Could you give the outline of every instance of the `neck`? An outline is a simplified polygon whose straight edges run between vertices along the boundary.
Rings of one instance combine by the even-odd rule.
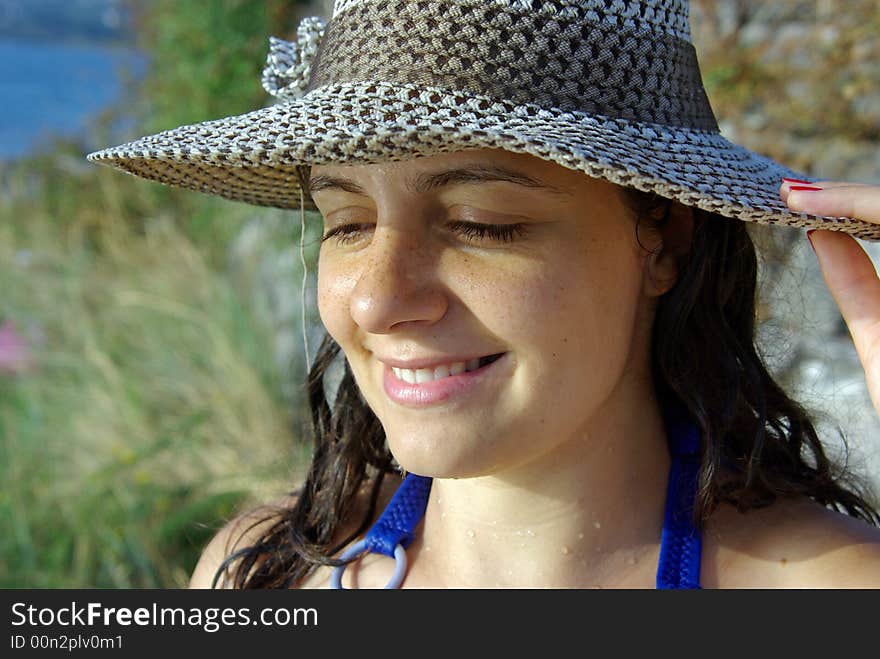
[[[628,579],[652,587],[662,527],[669,463],[665,426],[655,402],[650,398],[640,406],[624,408],[645,410],[642,415],[620,414],[606,407],[596,414],[589,428],[584,428],[552,452],[535,461],[501,473],[466,479],[435,479],[416,549],[419,558],[411,581],[434,587],[585,587],[621,584]]]

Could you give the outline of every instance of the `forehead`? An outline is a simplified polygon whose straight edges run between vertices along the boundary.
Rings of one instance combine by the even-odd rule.
[[[309,177],[311,191],[316,192],[332,188],[355,193],[364,193],[363,186],[391,182],[404,185],[412,194],[425,194],[445,185],[501,181],[560,196],[572,196],[584,188],[613,187],[610,183],[589,177],[583,173],[528,154],[516,153],[500,149],[483,148],[445,153],[399,161],[353,165],[331,164],[312,166]]]

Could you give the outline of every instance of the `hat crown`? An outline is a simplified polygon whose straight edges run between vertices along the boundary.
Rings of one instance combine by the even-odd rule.
[[[680,0],[337,0],[311,67],[306,92],[327,87],[375,82],[410,86],[420,94],[434,90],[546,110],[584,113],[634,121],[717,131],[717,125],[704,89],[688,26],[688,3]]]
[[[640,25],[643,29],[648,26],[660,33],[665,33],[690,42],[691,38],[689,20],[689,0],[482,0],[481,4],[537,14],[606,22],[615,25]],[[357,5],[369,3],[377,0],[335,0],[332,15],[334,17]],[[418,5],[420,0],[401,0],[409,4]],[[396,4],[393,2],[386,2],[383,4]]]

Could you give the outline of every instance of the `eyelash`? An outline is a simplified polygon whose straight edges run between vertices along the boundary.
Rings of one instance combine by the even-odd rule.
[[[476,223],[461,221],[452,221],[448,226],[453,230],[469,240],[481,240],[490,239],[497,242],[509,243],[526,233],[527,227],[523,224],[505,224],[501,225]],[[362,230],[373,225],[363,224],[339,225],[325,234],[322,238],[322,242],[334,237],[336,244],[343,245],[354,241]]]

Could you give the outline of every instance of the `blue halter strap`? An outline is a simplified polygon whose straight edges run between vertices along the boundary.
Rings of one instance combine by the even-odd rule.
[[[344,552],[340,559],[344,561],[353,561],[369,551],[395,558],[395,571],[385,588],[390,589],[398,588],[402,582],[406,572],[407,564],[405,550],[415,538],[415,530],[425,513],[432,483],[432,478],[408,474],[400,485],[380,517],[369,530],[363,540],[356,543]],[[334,568],[331,578],[331,588],[342,589],[341,580],[346,565]]]
[[[668,428],[671,462],[659,560],[656,578],[656,589],[699,589],[702,546],[700,530],[693,525],[693,513],[700,463],[700,437],[697,428],[688,421],[676,421]]]
[[[656,582],[657,589],[698,589],[701,563],[701,534],[694,526],[692,520],[700,458],[700,439],[698,429],[689,422],[679,421],[671,424],[669,430],[671,463]],[[331,588],[341,589],[342,576],[347,565],[369,551],[395,558],[395,571],[385,588],[399,588],[406,574],[407,563],[405,550],[415,539],[415,530],[425,513],[432,483],[432,478],[408,474],[379,518],[363,539],[346,550],[339,559],[347,563],[334,569],[331,578]]]

